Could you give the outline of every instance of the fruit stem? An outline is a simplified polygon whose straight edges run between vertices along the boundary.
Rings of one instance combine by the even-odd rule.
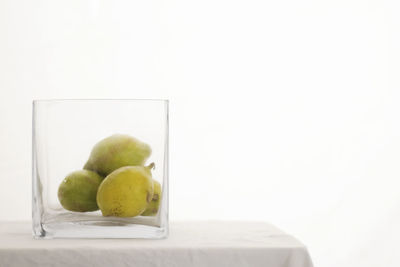
[[[154,169],[153,170],[155,169],[155,163],[153,162],[151,163],[147,166],[145,167],[148,168],[150,170]]]

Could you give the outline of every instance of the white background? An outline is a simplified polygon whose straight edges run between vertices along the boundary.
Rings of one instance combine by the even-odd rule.
[[[171,100],[170,214],[171,220],[267,220],[299,238],[309,247],[315,266],[336,267],[400,266],[396,248],[400,239],[400,117],[400,6],[398,1],[367,0],[289,0],[277,1],[255,0],[240,1],[216,0],[189,1],[185,0],[107,1],[41,1],[1,0],[0,8],[0,220],[29,220],[31,211],[31,100],[43,98],[167,98]]]

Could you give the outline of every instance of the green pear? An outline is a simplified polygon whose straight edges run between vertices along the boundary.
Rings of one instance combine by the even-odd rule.
[[[154,191],[154,187],[150,170],[154,165],[154,163],[147,167],[141,166],[128,166],[119,168],[107,176],[101,184],[98,190],[97,197],[97,202],[103,216],[128,217],[133,217],[141,214],[152,200]]]
[[[154,191],[152,200],[151,201],[144,212],[140,215],[145,216],[152,216],[156,215],[159,209],[161,198],[161,186],[159,182],[155,180],[153,180],[154,187]]]
[[[94,171],[103,176],[106,176],[118,168],[126,166],[143,166],[145,162],[151,154],[151,149],[149,145],[140,141],[137,139],[128,135],[119,134],[115,134],[98,142],[93,148],[89,158],[83,169]]]
[[[58,198],[62,206],[66,209],[72,211],[85,212],[98,210],[98,206],[96,200],[97,190],[103,179],[104,178],[92,171],[84,170],[79,170],[69,174],[62,182],[59,187],[58,192]]]

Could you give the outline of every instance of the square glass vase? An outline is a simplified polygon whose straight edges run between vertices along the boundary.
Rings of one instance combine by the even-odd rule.
[[[32,137],[32,221],[34,238],[142,238],[159,239],[167,237],[168,231],[168,100],[150,99],[146,100],[128,99],[118,100],[73,99],[69,100],[33,100]]]

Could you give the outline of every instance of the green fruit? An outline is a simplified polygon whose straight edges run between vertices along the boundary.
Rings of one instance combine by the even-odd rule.
[[[161,186],[159,182],[153,179],[154,191],[153,197],[151,201],[144,212],[140,215],[145,216],[152,216],[156,215],[159,209],[159,207],[161,199]]]
[[[59,187],[58,192],[58,198],[62,206],[66,209],[72,211],[84,212],[89,211],[93,211],[98,210],[98,206],[96,202],[96,196],[98,188],[104,178],[92,171],[84,170],[78,170],[68,175],[62,182]]]
[[[89,159],[83,169],[95,171],[101,175],[106,176],[118,168],[125,166],[136,166],[143,165],[152,152],[150,146],[142,142],[137,139],[127,135],[116,134],[102,140],[95,145],[92,150]]]
[[[153,197],[154,187],[150,170],[154,166],[154,162],[147,167],[141,166],[130,166],[122,167],[109,174],[100,185],[97,195],[97,202],[103,216],[132,217],[139,215],[145,210]]]

